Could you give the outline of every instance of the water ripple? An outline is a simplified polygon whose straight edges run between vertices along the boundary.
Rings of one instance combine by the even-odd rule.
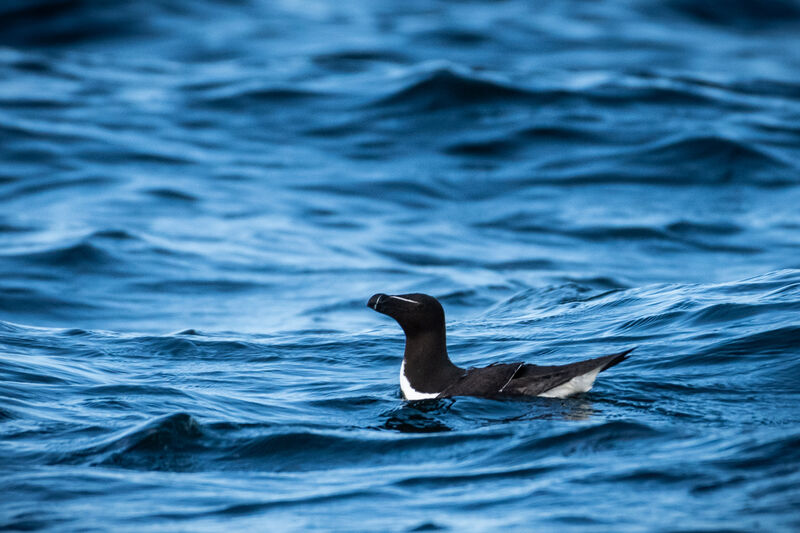
[[[800,127],[800,34],[797,2],[538,2],[336,2],[139,2],[116,5],[66,0],[10,0],[0,5],[0,479],[0,529],[75,531],[211,530],[352,531],[488,531],[797,530],[798,479],[800,248]],[[567,399],[402,401],[398,381],[404,336],[397,324],[365,307],[369,294],[419,292],[436,295],[446,308],[450,357],[463,367],[517,361],[552,365],[637,347],[632,358],[600,375],[591,392]]]

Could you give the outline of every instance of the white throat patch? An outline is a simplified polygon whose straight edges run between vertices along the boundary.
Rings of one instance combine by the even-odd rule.
[[[436,398],[440,393],[425,393],[417,391],[412,387],[405,375],[405,360],[402,361],[400,372],[400,382],[402,393],[406,400],[420,400]]]

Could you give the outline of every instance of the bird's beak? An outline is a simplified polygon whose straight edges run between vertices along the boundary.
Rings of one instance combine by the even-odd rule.
[[[376,311],[381,312],[379,307],[382,301],[388,298],[387,294],[379,293],[372,296],[368,301],[366,305]]]

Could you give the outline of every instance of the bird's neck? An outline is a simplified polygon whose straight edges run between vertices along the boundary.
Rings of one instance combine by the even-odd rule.
[[[404,355],[404,370],[406,377],[413,388],[418,391],[425,393],[439,393],[465,372],[451,362],[447,354],[445,329],[443,325],[441,329],[407,334]]]

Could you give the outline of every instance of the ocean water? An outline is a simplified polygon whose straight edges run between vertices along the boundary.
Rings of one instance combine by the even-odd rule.
[[[156,0],[116,3],[69,0],[7,0],[0,10],[0,530],[97,531],[800,531],[800,3],[788,0],[544,2]],[[638,346],[631,359],[601,375],[593,391],[570,399],[402,401],[398,380],[404,337],[396,323],[364,306],[375,292],[424,292],[440,297],[447,314],[451,358],[462,367],[504,361],[564,363]]]

